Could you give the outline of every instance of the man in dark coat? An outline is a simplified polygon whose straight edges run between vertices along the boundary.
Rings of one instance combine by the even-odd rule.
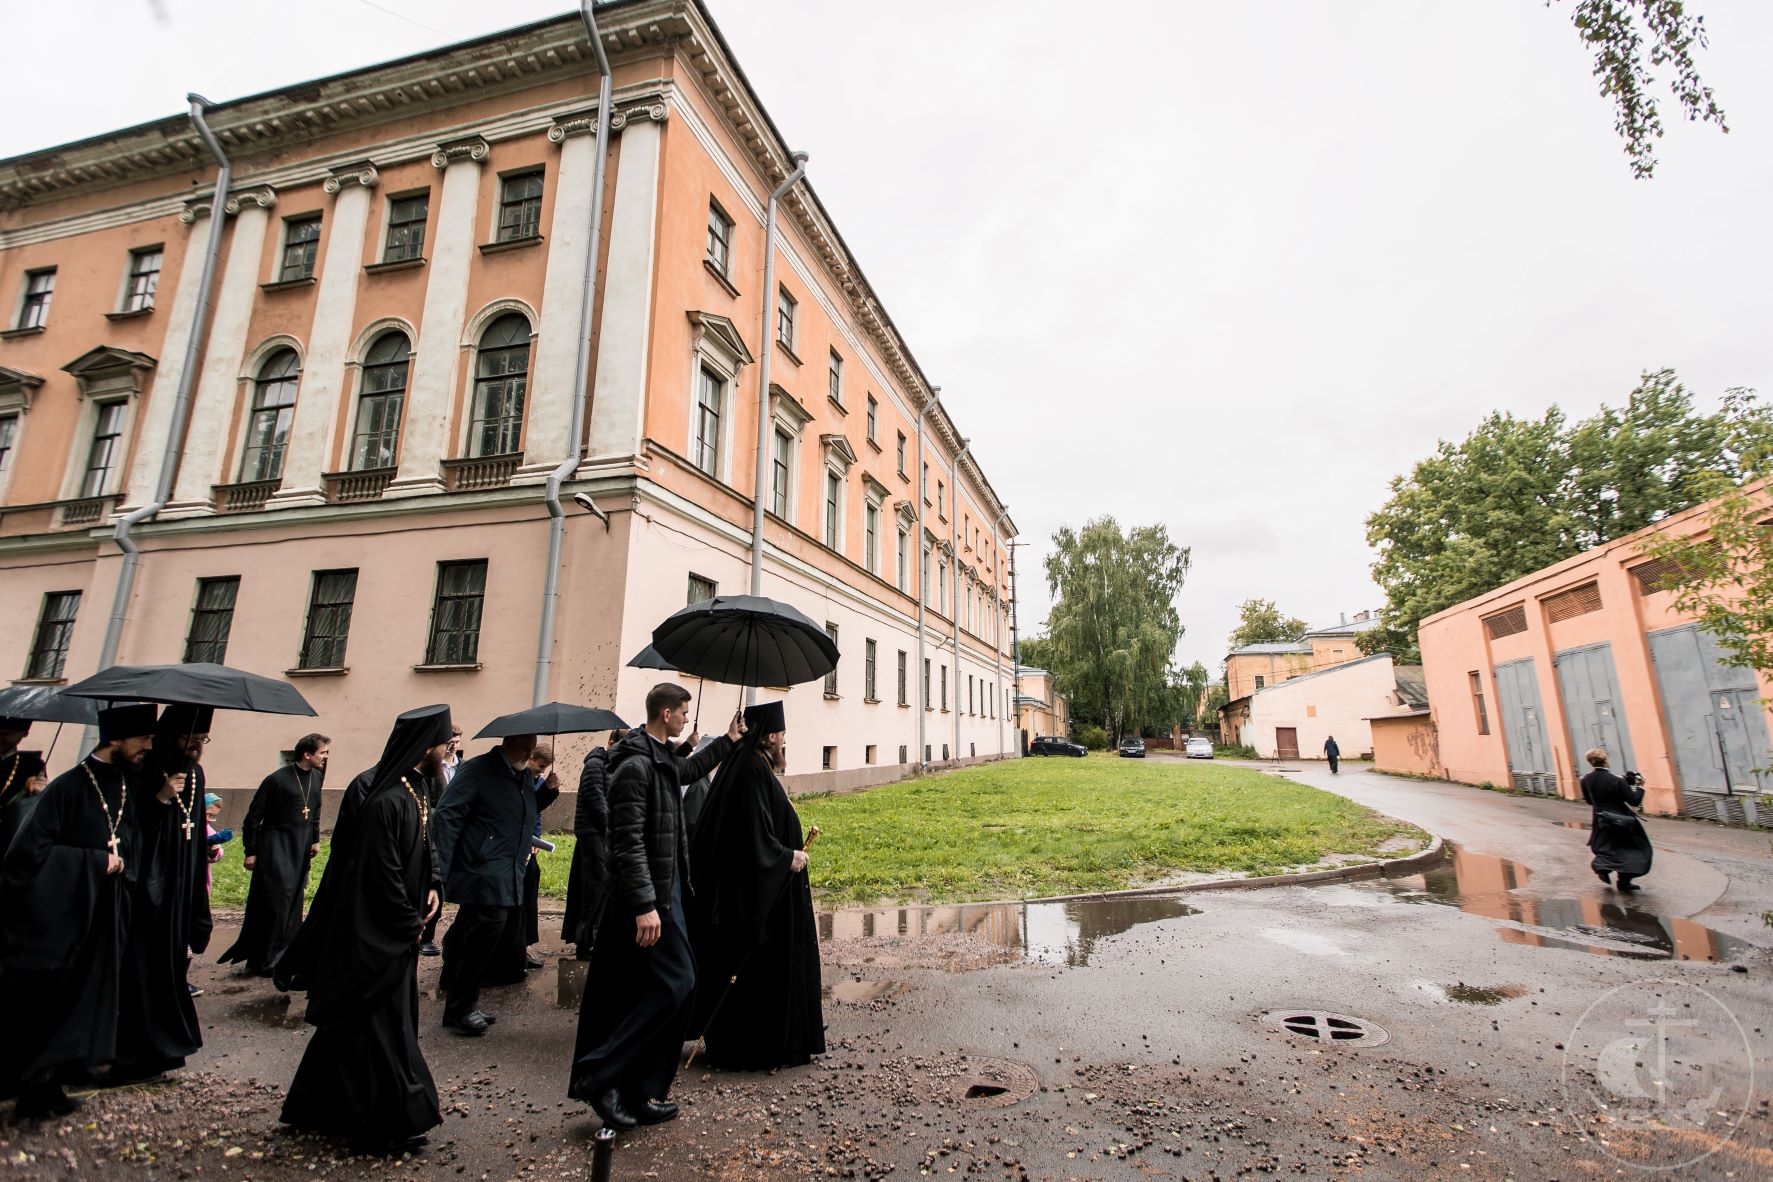
[[[1328,736],[1324,744],[1323,749],[1332,774],[1338,774],[1340,755],[1340,748],[1333,736]]]
[[[0,1096],[16,1096],[18,1117],[39,1118],[70,1113],[79,1105],[63,1091],[64,1080],[86,1076],[115,1057],[121,964],[127,912],[123,871],[135,854],[131,802],[124,776],[144,764],[153,744],[155,707],[141,705],[110,708],[99,715],[100,744],[79,765],[50,782],[0,862],[0,1012],[15,1016],[0,1044]]]
[[[311,860],[319,850],[321,793],[330,750],[328,737],[314,732],[297,740],[294,763],[279,768],[261,782],[248,809],[242,832],[245,868],[252,872],[240,934],[234,944],[219,958],[220,963],[243,962],[249,975],[266,977],[301,924],[303,902]]]
[[[529,760],[537,742],[534,735],[506,736],[498,747],[466,761],[456,770],[430,822],[437,874],[443,885],[443,898],[459,907],[443,942],[444,964],[442,985],[448,996],[441,1023],[458,1034],[478,1037],[486,1032],[492,1017],[478,1008],[479,993],[508,923],[517,920],[536,811]]]
[[[579,780],[573,827],[575,842],[563,919],[562,938],[575,944],[575,956],[583,961],[589,957],[604,906],[605,881],[608,873],[608,814],[607,781],[610,752],[627,732],[619,729],[612,732],[608,746],[595,747],[585,756]]]
[[[139,852],[125,870],[130,906],[123,960],[116,1060],[107,1079],[112,1084],[149,1079],[179,1067],[202,1046],[201,1030],[187,977],[191,955],[206,950],[212,929],[208,887],[208,847],[204,816],[205,781],[200,759],[208,738],[214,712],[209,708],[170,704],[160,714],[153,750],[140,772],[129,775]]]
[[[1642,804],[1644,793],[1640,779],[1634,783],[1609,771],[1607,751],[1597,748],[1584,753],[1591,769],[1580,781],[1583,797],[1592,807],[1589,847],[1593,854],[1591,868],[1603,882],[1612,885],[1610,876],[1616,873],[1618,890],[1628,892],[1639,890],[1634,880],[1650,872],[1653,856],[1653,849],[1648,835],[1634,809]]]
[[[678,1109],[666,1099],[678,1068],[695,982],[695,968],[682,916],[681,893],[688,876],[687,836],[681,818],[681,785],[702,776],[731,753],[745,729],[737,713],[727,734],[698,754],[682,760],[669,744],[688,725],[690,693],[678,684],[660,683],[647,695],[647,726],[630,734],[612,751],[609,793],[611,875],[608,897],[581,1001],[568,1096],[589,1103],[608,1127],[621,1129],[673,1119]]]
[[[47,782],[42,754],[35,751],[24,751],[19,749],[33,723],[26,719],[0,718],[0,857],[4,856],[12,838],[28,817]]]
[[[781,701],[747,708],[744,741],[720,769],[691,845],[692,889],[685,908],[699,979],[691,1031],[701,1031],[710,1063],[729,1068],[758,1071],[802,1064],[825,1051],[818,941],[801,822],[777,775],[785,765],[785,715]]]
[[[364,775],[362,792],[334,828],[330,855],[310,912],[273,971],[277,987],[308,991],[306,1021],[316,1027],[282,1107],[281,1120],[294,1127],[346,1137],[358,1148],[393,1154],[423,1143],[426,1131],[441,1123],[435,1084],[418,1046],[417,948],[426,920],[438,908],[426,831],[425,777],[436,773],[449,739],[450,708],[438,704],[399,715],[375,770]]]
[[[528,971],[543,968],[544,960],[531,954],[529,948],[539,940],[539,891],[541,874],[538,852],[532,840],[527,850],[520,901],[506,925],[486,977],[486,984],[497,985],[522,983]],[[530,790],[533,794],[536,813],[531,832],[532,839],[540,839],[542,835],[541,814],[558,799],[560,792],[558,779],[552,771],[552,747],[538,741],[528,763]]]

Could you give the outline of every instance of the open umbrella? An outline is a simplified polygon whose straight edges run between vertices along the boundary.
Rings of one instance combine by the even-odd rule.
[[[550,702],[542,705],[496,718],[480,730],[473,738],[502,737],[517,735],[531,735],[600,732],[619,728],[626,729],[627,724],[610,710]]]
[[[653,631],[653,649],[680,672],[705,679],[746,686],[787,686],[819,679],[834,670],[840,657],[836,644],[818,624],[794,607],[765,597],[734,594],[692,604],[671,615]]]
[[[113,666],[61,691],[64,695],[96,699],[165,703],[274,714],[316,716],[316,712],[295,688],[286,682],[211,663],[186,663],[174,665],[144,666]]]
[[[0,689],[0,716],[34,721],[94,725],[98,722],[99,703],[92,698],[67,696],[60,691],[43,686],[14,686]]]
[[[648,645],[627,662],[628,667],[659,670],[669,672],[678,672],[677,667],[662,657],[652,645]]]

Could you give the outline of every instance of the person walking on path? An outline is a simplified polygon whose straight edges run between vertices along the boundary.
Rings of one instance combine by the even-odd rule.
[[[301,924],[303,901],[311,862],[319,850],[321,793],[330,752],[330,737],[313,732],[300,738],[294,748],[295,761],[266,776],[255,792],[242,827],[244,866],[251,874],[242,925],[238,938],[219,958],[219,963],[243,963],[249,976],[267,976]]]
[[[1584,800],[1592,805],[1589,847],[1593,854],[1591,867],[1602,882],[1613,885],[1611,876],[1616,875],[1618,889],[1627,892],[1640,890],[1634,881],[1651,871],[1653,850],[1648,834],[1634,809],[1642,805],[1644,794],[1641,778],[1632,773],[1623,778],[1610,771],[1608,755],[1604,749],[1596,748],[1585,752],[1585,759],[1592,767],[1579,781]]]
[[[307,991],[306,1021],[315,1027],[282,1107],[280,1119],[292,1127],[348,1138],[357,1148],[391,1155],[422,1144],[428,1131],[442,1122],[435,1084],[418,1045],[417,946],[426,921],[438,908],[426,828],[425,778],[436,773],[449,739],[450,707],[440,704],[406,712],[398,717],[376,768],[361,777],[365,788],[334,828],[330,855],[309,913],[273,972],[278,989]]]
[[[1333,736],[1328,736],[1325,742],[1323,748],[1330,770],[1334,774],[1338,774],[1340,757],[1340,748]]]
[[[687,838],[681,812],[681,785],[700,777],[729,756],[744,733],[743,718],[736,711],[727,734],[696,755],[680,760],[670,744],[688,725],[691,693],[676,683],[659,683],[647,694],[647,724],[624,739],[612,752],[609,792],[611,874],[608,900],[589,966],[581,1002],[568,1096],[590,1104],[606,1126],[619,1130],[671,1120],[678,1109],[666,1100],[679,1065],[695,980],[695,966],[683,920],[681,893],[689,876]]]
[[[519,984],[529,971],[542,968],[545,962],[528,950],[539,941],[539,893],[541,873],[538,850],[531,841],[527,848],[520,902],[505,930],[500,950],[495,955],[494,969],[487,977],[488,984]],[[532,823],[531,838],[542,838],[542,814],[560,797],[559,779],[552,770],[553,754],[551,744],[538,741],[528,763],[530,790],[534,798],[535,817]]]
[[[494,1018],[478,1008],[479,995],[509,923],[518,922],[536,808],[529,762],[537,741],[533,734],[504,737],[498,747],[463,762],[453,776],[431,821],[437,876],[443,884],[443,898],[459,907],[443,942],[444,963],[441,986],[448,995],[441,1024],[466,1037],[484,1035]]]
[[[0,858],[4,855],[13,837],[26,820],[48,782],[41,752],[20,750],[21,746],[33,723],[26,719],[0,718]]]
[[[440,801],[443,792],[461,763],[462,728],[457,725],[452,727],[447,752],[436,774],[427,778],[426,794],[428,807],[434,809]],[[437,914],[431,915],[422,934],[420,955],[428,957],[440,956],[440,949],[436,942],[436,933],[441,913],[440,909]]]
[[[576,959],[588,960],[603,911],[608,864],[608,813],[607,782],[610,752],[627,733],[619,728],[611,733],[608,745],[595,747],[584,758],[578,785],[573,828],[575,837],[561,937],[574,945]]]

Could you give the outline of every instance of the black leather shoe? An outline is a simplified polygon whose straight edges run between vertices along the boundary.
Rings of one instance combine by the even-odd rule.
[[[637,1126],[639,1122],[623,1105],[616,1089],[611,1089],[591,1101],[591,1106],[603,1122],[606,1127],[621,1131],[631,1130]]]
[[[16,1119],[41,1120],[68,1115],[81,1107],[84,1101],[67,1095],[61,1086],[52,1084],[26,1089],[17,1099],[14,1115]]]
[[[482,1019],[486,1025],[490,1027],[496,1023],[497,1019],[496,1015],[487,1012],[482,1010],[476,1009],[473,1013]]]
[[[545,962],[541,959],[534,956],[526,954],[525,959],[525,967],[529,970],[539,969],[544,967]]]
[[[435,943],[423,943],[420,948],[420,956],[433,957],[441,955],[438,947]]]
[[[650,1099],[641,1104],[631,1105],[629,1109],[638,1124],[649,1125],[663,1123],[676,1118],[679,1112],[678,1105],[671,1102],[654,1101]]]
[[[428,1144],[428,1136],[422,1133],[413,1136],[389,1141],[381,1140],[364,1140],[351,1143],[351,1148],[356,1153],[373,1156],[396,1157],[418,1152]]]
[[[1594,870],[1594,874],[1605,884],[1612,886],[1611,874],[1607,871]]]
[[[485,1017],[476,1010],[458,1020],[444,1019],[442,1025],[461,1035],[476,1037],[485,1034],[489,1026]]]

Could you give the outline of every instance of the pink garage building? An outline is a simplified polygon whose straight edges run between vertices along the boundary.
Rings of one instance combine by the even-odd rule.
[[[763,594],[790,602],[835,634],[844,658],[835,676],[787,692],[791,770],[800,789],[894,779],[910,765],[1013,754],[1008,543],[1016,527],[809,183],[780,199],[773,316],[765,324],[765,206],[795,164],[701,0],[620,0],[597,11],[614,87],[602,192],[597,192],[597,80],[591,43],[576,14],[210,107],[206,117],[234,170],[226,200],[216,201],[217,164],[183,114],[0,162],[0,672],[23,683],[65,684],[97,669],[122,561],[113,526],[151,501],[172,457],[167,506],[133,532],[142,554],[116,657],[127,664],[206,659],[294,680],[321,714],[317,721],[224,714],[206,762],[217,786],[254,785],[310,726],[334,737],[334,788],[376,758],[395,712],[447,701],[470,735],[493,716],[531,704],[550,539],[543,482],[565,464],[566,525],[546,697],[611,706],[634,722],[657,672],[626,667],[661,619],[693,599],[748,590],[759,434],[765,439]],[[598,270],[582,432],[572,432],[586,263]],[[741,691],[705,688],[702,728],[721,727]],[[212,301],[197,298],[205,243],[222,222]],[[175,395],[189,377],[189,425],[172,441]],[[583,739],[562,741],[563,780],[574,780]],[[590,260],[592,209],[604,209],[599,256]],[[767,329],[774,354],[767,391],[759,378]],[[54,763],[68,767],[78,743],[64,737]]]
[[[1702,506],[1532,574],[1423,620],[1419,634],[1441,770],[1452,780],[1503,785],[1534,793],[1578,799],[1583,752],[1594,746],[1608,750],[1615,770],[1634,769],[1644,775],[1648,811],[1773,827],[1773,759],[1765,701],[1773,687],[1753,671],[1725,665],[1715,640],[1672,606],[1673,593],[1663,589],[1667,567],[1642,553],[1643,542],[1654,533],[1703,534],[1707,520]]]

